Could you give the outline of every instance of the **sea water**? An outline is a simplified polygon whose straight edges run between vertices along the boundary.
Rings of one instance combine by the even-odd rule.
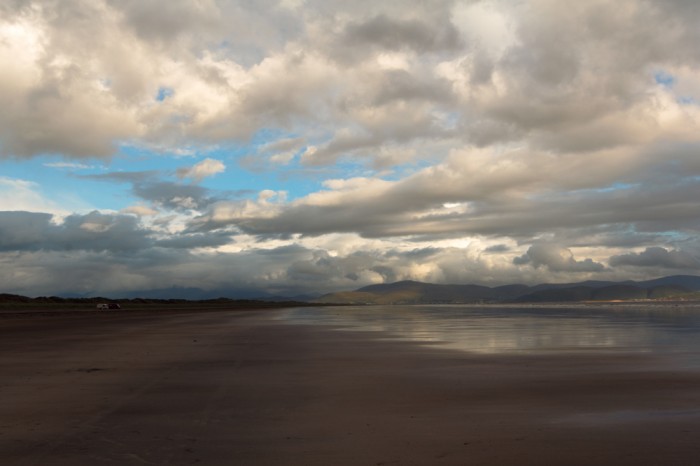
[[[278,314],[278,318],[290,324],[321,325],[342,331],[375,332],[377,338],[406,340],[424,344],[476,353],[555,352],[618,352],[673,353],[683,358],[686,364],[700,366],[700,306],[670,305],[634,305],[602,306],[591,305],[531,306],[421,305],[304,307],[286,310]]]

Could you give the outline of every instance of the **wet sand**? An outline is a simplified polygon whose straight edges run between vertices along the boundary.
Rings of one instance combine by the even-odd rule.
[[[182,464],[233,465],[697,465],[700,452],[700,374],[655,356],[642,354],[476,355],[406,342],[377,340],[377,333],[341,332],[323,327],[286,325],[271,318],[276,311],[240,311],[174,315],[122,314],[6,319],[0,320],[0,463],[9,465]]]

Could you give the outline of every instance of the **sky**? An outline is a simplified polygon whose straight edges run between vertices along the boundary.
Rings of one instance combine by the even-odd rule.
[[[596,280],[646,279],[675,274],[700,274],[700,3],[693,0],[470,0],[458,1],[220,0],[4,0],[0,10],[0,291],[31,296],[76,294],[112,296],[153,289],[257,290],[280,295],[329,292],[400,280],[491,285]]]

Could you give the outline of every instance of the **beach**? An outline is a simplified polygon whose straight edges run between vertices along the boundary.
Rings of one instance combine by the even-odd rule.
[[[660,354],[607,352],[482,354],[381,337],[381,332],[340,331],[329,326],[291,325],[278,318],[279,310],[234,311],[229,312],[123,313],[5,318],[0,321],[0,458],[3,464],[27,465],[162,464],[255,465],[682,465],[695,464],[700,450],[700,372],[677,365]]]

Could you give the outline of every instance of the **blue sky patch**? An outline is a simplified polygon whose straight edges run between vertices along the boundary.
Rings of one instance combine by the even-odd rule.
[[[656,83],[666,87],[670,88],[674,86],[676,82],[676,78],[668,72],[663,71],[659,71],[655,73],[654,78]]]
[[[161,102],[165,100],[169,97],[173,96],[175,92],[172,88],[166,87],[160,87],[157,92],[156,99],[157,101]]]

